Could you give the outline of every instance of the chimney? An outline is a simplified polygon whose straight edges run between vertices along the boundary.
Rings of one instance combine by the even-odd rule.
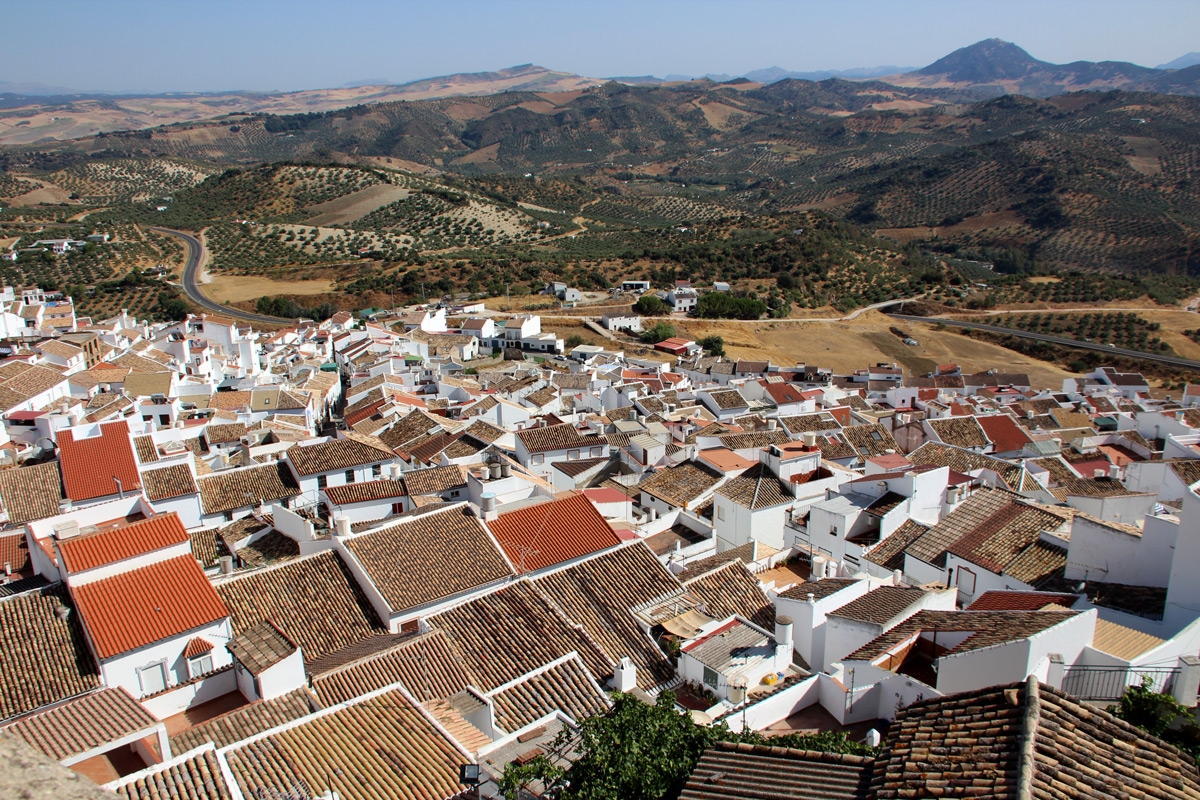
[[[767,420],[767,431],[775,431],[777,428],[777,420],[773,418]]]
[[[637,687],[636,675],[637,670],[635,665],[629,657],[623,657],[614,671],[613,684],[613,688],[619,692],[628,693]]]
[[[52,529],[55,537],[60,540],[78,535],[80,531],[78,521],[74,520],[69,520],[55,524]]]
[[[349,536],[351,532],[351,522],[348,516],[344,515],[338,515],[334,517],[334,525],[335,535],[340,538]]]
[[[903,583],[903,572],[899,569],[895,569],[892,574],[892,586],[901,586]]]
[[[233,574],[233,561],[232,556],[221,556],[219,559],[220,574],[225,575],[229,575]]]
[[[481,510],[481,516],[483,520],[487,521],[495,519],[497,515],[496,508],[496,497],[494,493],[490,492],[482,493],[480,506]]]
[[[878,747],[882,741],[882,737],[879,731],[873,728],[866,733],[865,742],[869,747]]]
[[[1119,480],[1120,474],[1120,469],[1118,465],[1114,464],[1109,467],[1108,475],[1111,479],[1115,480]]]
[[[816,434],[812,432],[804,432],[801,438],[804,445],[810,448],[816,447]]]
[[[775,630],[775,639],[778,649],[786,648],[791,651],[793,643],[793,621],[790,616],[782,615],[776,617]]]
[[[69,617],[71,612],[71,608],[65,604],[59,603],[54,610],[55,615],[59,620],[66,621]]]
[[[1106,473],[1104,469],[1100,468],[1096,468],[1093,472],[1094,479],[1101,479],[1105,477]]]
[[[389,479],[394,480],[400,480],[403,474],[402,467],[399,462],[393,461],[387,465],[387,474]]]
[[[810,606],[815,604],[815,594],[810,592],[807,596],[807,602]]]
[[[511,465],[507,462],[502,462],[500,465],[500,474],[502,478],[507,478],[511,477]]]
[[[728,695],[729,702],[736,706],[744,702],[746,698],[747,691],[746,687],[747,681],[744,676],[738,675],[733,678],[730,683],[730,689]]]

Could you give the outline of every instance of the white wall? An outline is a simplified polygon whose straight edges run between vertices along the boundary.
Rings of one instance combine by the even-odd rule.
[[[774,597],[777,614],[791,616],[794,622],[793,631],[793,647],[807,665],[818,668],[825,663],[826,614],[864,595],[872,586],[872,580],[860,580],[810,604],[805,600],[797,600],[779,596]]]
[[[298,646],[292,654],[262,672],[257,677],[259,692],[262,700],[270,700],[306,685],[307,680],[302,649]]]
[[[201,680],[181,685],[173,691],[169,691],[140,702],[156,719],[162,720],[180,713],[188,708],[211,700],[237,690],[237,681],[233,669],[229,668],[212,674]]]
[[[99,662],[102,682],[108,688],[125,687],[135,698],[144,696],[137,670],[157,662],[165,662],[168,688],[190,680],[187,661],[183,653],[189,641],[196,636],[205,639],[215,647],[211,652],[214,670],[231,663],[232,657],[223,645],[233,636],[229,618],[221,620],[167,640],[154,643],[142,648]]]
[[[1172,562],[1176,553],[1176,543],[1181,534],[1180,524],[1171,517],[1148,517],[1141,536],[1108,527],[1077,515],[1072,524],[1067,563],[1064,575],[1067,580],[1092,580],[1142,586],[1166,586],[1171,578]]]

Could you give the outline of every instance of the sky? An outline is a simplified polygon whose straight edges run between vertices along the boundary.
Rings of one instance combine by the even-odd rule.
[[[1017,43],[1038,59],[1053,62],[1115,60],[1154,66],[1200,48],[1200,0],[890,0],[640,0],[441,0],[72,0],[8,0],[4,16],[7,31],[42,31],[45,35],[9,35],[0,49],[0,81],[45,84],[83,91],[138,92],[250,90],[293,91],[380,80],[397,83],[452,73],[486,71],[527,63],[592,77],[736,74],[772,66],[802,71],[895,65],[921,67],[962,46],[993,36]]]

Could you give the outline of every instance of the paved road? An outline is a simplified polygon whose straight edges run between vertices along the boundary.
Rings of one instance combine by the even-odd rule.
[[[1200,362],[1177,357],[1150,353],[1062,337],[1032,332],[1022,331],[1006,327],[939,317],[925,317],[897,314],[887,314],[894,319],[917,323],[941,323],[948,326],[966,328],[1022,338],[1121,356],[1136,358],[1177,367],[1200,370]]]
[[[292,321],[276,317],[249,312],[221,304],[207,297],[202,291],[196,281],[198,271],[204,255],[204,247],[198,238],[185,232],[163,228],[153,227],[149,229],[158,233],[175,237],[183,241],[188,249],[188,256],[182,275],[182,287],[188,298],[201,307],[218,314],[246,321],[275,325]]]

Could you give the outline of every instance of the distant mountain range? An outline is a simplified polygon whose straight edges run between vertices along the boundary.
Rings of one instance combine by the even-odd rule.
[[[959,49],[919,70],[893,66],[794,73],[779,67],[752,70],[741,75],[711,74],[696,78],[682,75],[594,78],[527,64],[491,72],[453,74],[388,86],[371,80],[354,81],[337,88],[288,92],[256,92],[168,93],[149,95],[80,94],[65,88],[31,83],[0,82],[0,111],[21,110],[19,123],[0,127],[0,146],[82,138],[103,132],[142,129],[167,124],[263,113],[280,115],[329,111],[352,106],[407,100],[424,100],[468,95],[483,96],[506,92],[577,92],[612,81],[633,85],[657,85],[695,80],[737,84],[774,84],[784,81],[818,82],[836,80],[880,83],[902,88],[932,90],[950,102],[1009,94],[1046,98],[1077,91],[1125,90],[1200,96],[1200,53],[1190,53],[1157,68],[1113,61],[1054,64],[1036,59],[1013,43],[993,38]]]

